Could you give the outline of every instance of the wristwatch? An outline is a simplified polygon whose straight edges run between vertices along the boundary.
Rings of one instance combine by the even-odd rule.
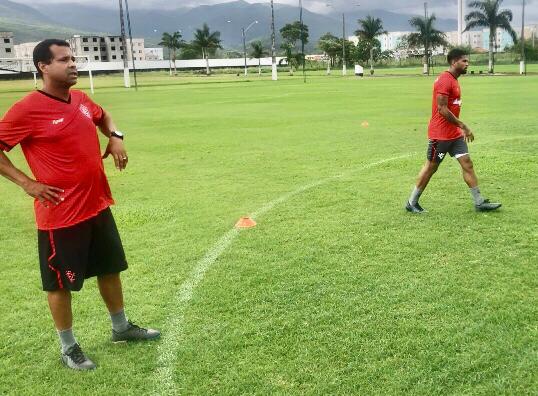
[[[110,137],[114,137],[118,138],[122,140],[124,139],[124,134],[122,132],[118,131],[112,131],[110,135]]]

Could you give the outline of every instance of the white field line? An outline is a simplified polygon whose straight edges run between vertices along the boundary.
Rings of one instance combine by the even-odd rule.
[[[192,298],[195,289],[203,279],[206,273],[223,252],[228,248],[239,234],[239,230],[234,227],[225,233],[206,253],[204,257],[197,262],[191,274],[181,286],[173,301],[164,327],[165,331],[161,341],[158,345],[158,365],[153,377],[154,383],[154,395],[171,395],[180,394],[180,390],[176,386],[174,379],[174,369],[176,361],[176,354],[180,344],[185,309]],[[312,189],[344,177],[355,172],[366,170],[383,164],[410,157],[417,153],[412,153],[378,161],[352,169],[338,175],[329,177],[300,187],[293,191],[285,194],[266,204],[251,214],[254,219],[264,215],[278,205],[285,202],[293,197]]]

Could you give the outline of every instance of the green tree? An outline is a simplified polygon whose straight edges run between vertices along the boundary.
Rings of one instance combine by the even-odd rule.
[[[425,67],[424,74],[430,74],[430,61],[433,49],[440,46],[447,47],[448,45],[445,34],[439,30],[435,29],[434,25],[436,18],[433,13],[430,17],[412,17],[409,22],[412,27],[413,27],[418,31],[408,34],[406,38],[408,43],[412,47],[424,49],[424,63]]]
[[[293,75],[293,68],[297,66],[302,61],[304,61],[304,54],[297,52],[297,41],[303,42],[306,46],[308,42],[309,34],[309,30],[307,25],[303,24],[299,21],[295,21],[295,22],[287,24],[279,30],[283,39],[283,43],[281,45],[281,49],[283,49],[286,55],[286,59],[290,68],[290,74]]]
[[[184,44],[181,33],[177,31],[171,34],[167,32],[164,32],[161,38],[159,45],[163,46],[168,49],[169,53],[169,57],[170,75],[172,75],[172,62],[173,60],[174,73],[177,74],[175,62],[176,58],[176,51],[181,49]]]
[[[499,10],[503,0],[482,0],[478,1],[471,1],[468,6],[477,10],[473,11],[466,15],[465,19],[467,25],[464,31],[479,27],[488,28],[489,30],[489,73],[494,73],[494,48],[496,44],[496,33],[499,28],[503,29],[509,33],[516,44],[517,42],[517,36],[510,23],[513,19],[513,13],[509,10]]]
[[[261,58],[266,56],[267,54],[268,56],[268,51],[264,48],[263,43],[260,41],[255,41],[250,44],[251,45],[251,49],[250,56],[256,59],[258,59],[259,63],[258,67],[258,71],[259,77],[261,74]]]
[[[374,72],[374,48],[376,44],[377,40],[377,36],[388,33],[383,28],[382,20],[379,18],[375,18],[369,15],[364,19],[359,19],[358,21],[360,28],[354,32],[359,38],[360,42],[361,41],[367,44],[368,50],[370,54],[369,58],[370,62],[371,74],[375,73]]]
[[[222,49],[220,36],[220,32],[217,31],[211,32],[207,24],[205,22],[201,29],[197,29],[194,33],[194,38],[191,43],[191,44],[206,61],[206,74],[209,75],[211,73],[209,65],[209,55],[214,55],[217,49]]]
[[[338,56],[338,51],[341,52],[342,48],[341,39],[337,37],[330,33],[326,33],[322,36],[321,36],[318,42],[318,46],[326,55],[329,59],[327,66],[327,74],[330,74],[331,66],[334,66],[336,64],[336,60]]]

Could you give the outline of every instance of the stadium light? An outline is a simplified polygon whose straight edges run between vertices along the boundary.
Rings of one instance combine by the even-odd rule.
[[[342,71],[342,75],[345,76],[347,75],[346,54],[345,45],[346,41],[345,20],[345,13],[342,13],[342,30],[343,34],[342,39],[342,47],[343,45],[342,52],[343,64]],[[333,7],[333,4],[329,3],[325,3],[327,7]],[[353,5],[360,8],[360,4],[355,4]]]
[[[274,8],[274,4],[273,0],[270,1],[271,9],[271,35],[272,45],[271,49],[272,65],[272,80],[277,82],[278,78],[277,67],[276,62],[275,41],[275,27]]]
[[[522,19],[521,42],[521,55],[520,70],[520,74],[525,75],[526,75],[526,68],[525,47],[525,8],[526,2],[527,1],[523,0],[522,5]]]
[[[246,32],[254,25],[258,23],[258,22],[259,21],[255,20],[246,28],[243,27],[242,30],[243,47],[244,51],[244,74],[246,77],[248,73],[247,60],[246,39]]]
[[[463,43],[463,38],[462,36],[464,28],[463,25],[463,0],[458,0],[458,27],[457,38],[458,46],[461,46]]]
[[[123,47],[122,54],[123,52],[124,75],[124,84],[125,88],[130,88],[130,81],[128,61],[127,54],[127,43],[125,33],[124,15],[123,10],[123,3],[122,5],[123,0],[119,0],[120,20],[121,40]]]

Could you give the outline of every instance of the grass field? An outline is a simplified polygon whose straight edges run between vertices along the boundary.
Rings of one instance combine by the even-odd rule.
[[[95,99],[111,113],[125,134],[130,160],[128,170],[119,174],[108,160],[105,165],[117,204],[113,209],[131,266],[123,275],[127,315],[138,323],[162,329],[162,339],[154,343],[116,346],[110,343],[110,323],[93,279],[74,298],[75,332],[85,351],[100,367],[91,373],[74,373],[60,366],[57,338],[40,284],[31,199],[7,180],[0,180],[0,254],[2,259],[0,321],[0,394],[94,394],[300,394],[525,395],[538,394],[538,284],[536,211],[538,196],[538,76],[466,77],[461,80],[463,95],[462,119],[474,130],[477,139],[470,147],[484,195],[505,204],[499,213],[475,213],[456,162],[447,158],[420,201],[430,212],[422,216],[409,216],[402,208],[425,156],[427,124],[431,107],[432,77],[368,78],[311,75],[305,85],[299,75],[274,82],[253,76],[248,81],[234,76],[172,77],[155,73],[140,76],[140,91],[122,89],[119,77],[97,77]],[[1,114],[32,85],[31,81],[0,82],[0,110]],[[232,227],[244,214],[256,217],[257,228],[239,231]],[[19,149],[9,154],[18,167],[27,169]]]

